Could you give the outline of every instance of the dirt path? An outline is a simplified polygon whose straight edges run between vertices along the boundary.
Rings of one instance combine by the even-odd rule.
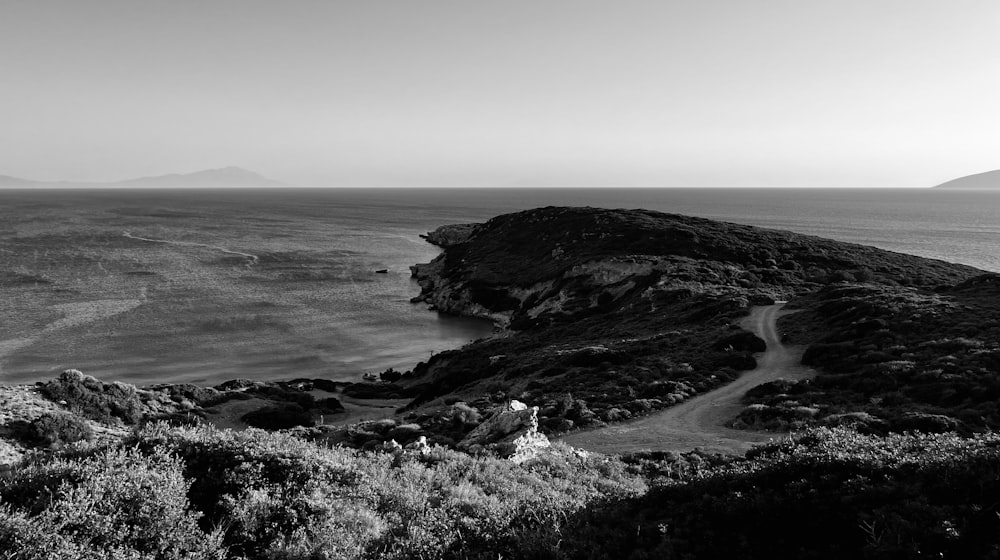
[[[800,365],[803,348],[783,346],[775,324],[779,316],[789,312],[782,309],[783,304],[753,307],[750,315],[741,322],[742,326],[758,334],[767,343],[767,350],[757,356],[758,367],[740,376],[736,381],[666,410],[635,421],[567,435],[562,441],[575,447],[611,454],[648,450],[663,450],[686,451],[698,447],[710,452],[742,453],[754,444],[781,437],[780,434],[737,430],[725,427],[741,410],[740,399],[751,387],[780,378],[799,379],[813,376],[813,370]]]

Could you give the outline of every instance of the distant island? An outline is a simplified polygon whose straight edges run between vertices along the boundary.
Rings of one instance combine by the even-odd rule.
[[[932,188],[963,189],[991,190],[993,189],[1000,190],[1000,169],[966,176],[951,180],[936,186]]]
[[[110,182],[37,181],[4,175],[0,175],[0,187],[103,187],[107,186],[120,187],[252,187],[283,186],[284,184],[242,168],[232,166],[223,168],[204,170],[181,174],[176,173],[157,176],[142,177]]]

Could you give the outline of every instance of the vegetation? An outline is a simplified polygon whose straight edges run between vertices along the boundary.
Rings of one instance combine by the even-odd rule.
[[[94,436],[93,430],[87,422],[77,415],[67,413],[57,412],[44,414],[28,423],[24,436],[30,443],[34,443],[49,447],[60,447],[64,445],[81,441],[91,440]]]
[[[917,435],[865,436],[852,431],[820,429],[751,451],[746,458],[706,470],[688,479],[661,485],[642,496],[582,511],[563,531],[567,558],[741,558],[745,559],[940,558],[1000,558],[1000,436],[989,434],[967,439],[952,435]]]
[[[958,431],[964,433],[1000,429],[1000,304],[1000,275],[984,275],[950,287],[930,291],[898,287],[849,284],[830,286],[799,302],[803,310],[788,317],[784,326],[800,342],[814,340],[803,355],[803,363],[817,367],[820,373],[814,380],[796,383],[780,382],[757,388],[747,396],[751,404],[738,421],[742,425],[779,429],[816,424],[833,425],[854,424],[864,431],[875,433],[914,430],[937,432]]]
[[[672,405],[734,379],[740,371],[756,367],[750,353],[762,350],[763,341],[736,326],[752,305],[793,298],[848,281],[866,281],[890,290],[913,285],[912,293],[931,293],[939,286],[956,284],[979,273],[975,269],[821,238],[642,210],[605,210],[585,208],[544,208],[500,216],[478,226],[444,228],[428,236],[446,249],[433,263],[416,266],[414,272],[423,289],[419,298],[449,312],[490,317],[507,326],[505,336],[478,341],[458,350],[440,353],[397,382],[418,394],[410,408],[439,403],[448,398],[471,400],[500,392],[500,398],[516,398],[542,408],[542,429],[552,433],[624,420]],[[763,425],[771,418],[745,417],[742,424]],[[772,424],[782,429],[799,420],[789,417]]]
[[[820,429],[758,448],[743,458],[667,453],[615,458],[583,454],[564,447],[521,465],[487,456],[474,456],[436,446],[424,451],[369,452],[312,444],[287,434],[151,424],[119,442],[78,446],[28,459],[0,477],[0,548],[7,558],[247,558],[751,558],[1000,558],[1000,436],[990,433],[966,439],[952,434],[868,436],[844,429]]]
[[[67,409],[84,417],[103,423],[116,423],[135,424],[143,417],[143,405],[134,386],[122,383],[105,383],[91,376],[87,376],[76,370],[67,370],[57,378],[41,385],[41,392],[52,401],[64,403]]]
[[[238,432],[196,428],[175,428],[157,423],[116,444],[35,457],[7,474],[0,489],[0,550],[10,551],[15,558],[42,558],[57,547],[67,551],[63,558],[107,557],[136,558],[417,558],[522,557],[558,548],[563,520],[595,501],[636,497],[646,490],[646,484],[620,461],[598,457],[582,457],[566,450],[522,466],[489,457],[475,457],[438,447],[423,453],[389,454],[320,447],[289,436],[254,430]]]
[[[163,448],[144,452],[119,446],[38,457],[20,465],[4,478],[0,493],[0,556],[12,559],[99,559],[103,558],[144,559],[218,558],[224,554],[218,534],[201,530],[197,523],[200,516],[189,508],[188,497],[190,482],[184,478],[180,461]]]

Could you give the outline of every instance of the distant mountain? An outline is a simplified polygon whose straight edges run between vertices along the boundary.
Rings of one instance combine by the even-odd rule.
[[[0,187],[23,186],[27,186],[38,185],[38,182],[5,175],[0,175]]]
[[[238,186],[242,187],[257,186],[279,186],[283,184],[247,170],[237,167],[225,167],[225,168],[206,170],[183,174],[171,174],[159,176],[137,178],[111,183],[115,186],[164,187],[180,186],[187,187],[205,187]]]
[[[1000,190],[1000,169],[967,176],[955,179],[938,185],[933,188],[976,189],[984,190],[991,189]]]
[[[250,187],[283,186],[283,183],[264,177],[256,173],[237,167],[225,167],[225,168],[205,170],[184,174],[170,174],[159,176],[144,177],[112,182],[78,182],[58,181],[46,182],[29,180],[0,174],[0,187],[24,187],[28,186],[49,187],[90,187],[113,186],[148,187]]]

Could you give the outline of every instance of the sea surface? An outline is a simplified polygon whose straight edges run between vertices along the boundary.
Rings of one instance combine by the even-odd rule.
[[[303,376],[350,380],[391,367],[404,371],[433,354],[490,334],[493,328],[483,321],[445,317],[409,301],[420,289],[410,277],[409,265],[430,260],[440,252],[418,236],[443,224],[482,221],[505,212],[550,205],[651,209],[798,232],[970,265],[1000,273],[1000,192],[911,189],[280,189],[0,190],[0,382],[25,382],[49,378],[70,366],[102,378],[145,384],[176,381],[210,384],[233,378],[284,379]]]

